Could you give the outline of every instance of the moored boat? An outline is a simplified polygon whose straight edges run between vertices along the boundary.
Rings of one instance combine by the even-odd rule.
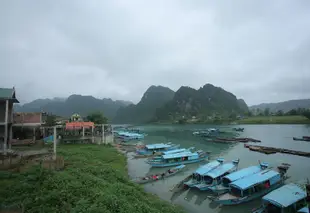
[[[148,175],[148,176],[135,179],[134,182],[137,183],[142,184],[164,179],[174,175],[182,171],[185,167],[185,165],[180,165],[172,169],[170,169],[160,174],[156,174]]]
[[[200,182],[194,185],[195,188],[197,188],[202,191],[209,190],[217,185],[221,184],[222,180],[222,178],[226,175],[236,171],[238,169],[239,159],[238,159],[230,162],[224,163],[212,170],[208,172],[203,174]]]
[[[279,168],[279,172],[269,169],[254,174],[238,180],[233,182],[229,184],[230,188],[228,192],[215,198],[214,201],[220,204],[225,205],[235,205],[247,202],[265,195],[283,185],[284,181],[286,178],[285,174],[288,168],[287,167]]]
[[[192,187],[197,184],[202,180],[203,176],[203,174],[207,173],[212,170],[216,168],[221,165],[224,161],[224,159],[222,158],[218,158],[217,160],[210,162],[198,168],[193,174],[190,180],[184,182],[184,185],[188,187]]]
[[[308,209],[307,204],[307,194],[303,187],[298,184],[291,183],[286,185],[285,185],[273,191],[266,195],[262,198],[262,204],[260,208],[256,209],[253,210],[252,213],[269,213],[273,212],[277,213],[294,212],[306,212],[308,211],[303,211]]]
[[[142,148],[141,149],[137,149],[136,154],[141,155],[153,155],[157,152],[162,152],[166,151],[175,150],[179,148],[180,146],[181,145],[177,145],[169,143],[161,143],[157,144],[150,144],[146,145]]]
[[[304,136],[301,138],[293,137],[293,140],[298,141],[309,141],[310,143],[310,137],[306,136]]]
[[[232,129],[239,132],[243,132],[244,130],[244,128],[234,128]]]
[[[207,159],[208,157],[208,153],[201,150],[199,150],[195,152],[184,152],[173,154],[163,155],[159,158],[152,158],[147,160],[146,163],[150,164],[153,167],[164,167],[175,166],[183,164],[187,164],[200,162]]]
[[[268,168],[268,164],[266,163],[260,163],[260,165],[255,166],[251,166],[240,170],[227,175],[222,178],[222,183],[218,185],[211,187],[209,189],[218,194],[221,194],[227,192],[229,189],[229,184],[237,180],[244,178],[248,176],[262,171],[263,170]]]
[[[155,159],[160,159],[161,157],[161,155],[174,154],[178,153],[191,151],[195,147],[191,147],[187,149],[184,148],[180,149],[168,150],[170,151],[156,152],[154,154],[154,152],[150,154],[143,154],[145,155],[139,154],[135,155],[134,158],[146,158],[153,157]]]

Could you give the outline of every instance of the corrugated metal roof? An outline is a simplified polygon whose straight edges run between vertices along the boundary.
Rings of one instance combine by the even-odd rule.
[[[0,98],[3,99],[11,99],[13,95],[14,89],[10,88],[0,88]]]
[[[266,170],[246,177],[233,182],[230,185],[239,189],[244,190],[254,185],[261,183],[270,179],[273,177],[280,175],[279,173],[273,170]]]
[[[221,165],[215,169],[205,174],[204,175],[204,176],[208,176],[214,179],[215,178],[216,178],[222,175],[235,167],[237,167],[235,166],[237,165],[232,162],[228,162],[230,163],[226,163],[222,165]]]
[[[198,156],[198,155],[197,153],[185,152],[181,152],[183,153],[179,153],[168,155],[164,155],[162,156],[164,160],[165,159],[171,159],[176,158],[187,157],[194,156]]]
[[[216,160],[202,166],[195,171],[195,173],[200,174],[198,175],[202,175],[209,172],[214,169],[220,165],[220,162]]]
[[[159,144],[152,144],[146,145],[146,148],[149,149],[157,149],[164,148],[168,148],[172,146],[171,144],[167,144],[161,143]]]
[[[307,196],[305,191],[303,190],[298,186],[292,183],[282,186],[282,187],[271,192],[263,197],[263,200],[267,201],[279,207],[285,208],[303,199]]]
[[[261,166],[250,166],[252,167],[245,168],[230,174],[225,176],[224,178],[225,178],[231,181],[232,182],[245,177],[256,173],[260,171],[261,171]]]
[[[180,149],[177,149],[163,152],[164,155],[170,154],[174,154],[186,151],[188,150],[184,148]]]

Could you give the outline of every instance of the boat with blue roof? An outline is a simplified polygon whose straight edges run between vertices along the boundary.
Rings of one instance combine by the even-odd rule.
[[[191,147],[187,149],[185,148],[177,149],[166,151],[161,152],[157,152],[150,154],[143,154],[145,155],[139,154],[137,154],[133,157],[136,158],[148,158],[153,156],[153,159],[161,159],[161,155],[175,154],[183,152],[188,152],[194,149],[195,149],[195,147]]]
[[[208,153],[201,150],[197,150],[199,151],[191,152],[189,151],[180,153],[163,155],[159,158],[157,157],[148,159],[146,162],[147,163],[151,165],[153,167],[164,167],[175,166],[183,164],[187,164],[200,162],[205,160],[208,159]]]
[[[209,172],[212,170],[213,170],[219,166],[224,162],[224,158],[219,158],[215,160],[204,165],[200,167],[193,173],[191,178],[183,183],[185,187],[192,187],[202,181],[203,175],[204,174]]]
[[[157,152],[162,153],[160,152],[175,150],[179,148],[181,146],[179,145],[178,145],[170,143],[159,143],[157,144],[150,144],[146,145],[142,148],[137,150],[136,153],[136,154],[141,155],[151,155],[156,153]]]
[[[260,163],[259,165],[255,166],[251,166],[240,170],[227,175],[222,178],[222,183],[218,185],[210,187],[210,191],[211,189],[214,193],[221,194],[222,194],[228,191],[229,189],[229,184],[235,181],[246,177],[250,175],[255,174],[264,170],[268,168],[268,164],[266,163]]]
[[[253,210],[252,213],[278,213],[295,212],[293,213],[300,212],[309,212],[309,208],[307,206],[307,193],[304,185],[291,183],[286,185],[285,185],[273,191],[266,195],[262,198],[262,204],[260,208],[256,209]]]
[[[224,205],[236,205],[247,202],[265,195],[283,185],[285,180],[287,179],[286,173],[289,166],[287,165],[282,165],[278,167],[279,171],[268,169],[262,171],[243,178],[235,181],[229,184],[229,190],[228,192],[213,199],[214,202]]]
[[[224,163],[212,170],[208,172],[203,174],[201,180],[199,183],[194,185],[195,188],[197,188],[202,191],[209,190],[213,187],[222,183],[222,178],[228,174],[229,174],[236,171],[238,168],[238,166],[240,161],[241,160],[237,159],[230,162]]]

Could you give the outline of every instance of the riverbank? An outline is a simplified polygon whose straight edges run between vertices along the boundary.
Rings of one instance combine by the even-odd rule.
[[[58,154],[64,157],[65,163],[65,167],[63,171],[52,171],[35,166],[28,170],[21,173],[2,171],[0,173],[0,182],[1,186],[0,193],[1,207],[8,206],[12,209],[22,209],[26,212],[132,212],[171,212],[171,213],[184,211],[177,206],[168,203],[153,195],[146,193],[142,187],[129,181],[126,167],[127,163],[126,157],[117,151],[114,147],[100,145],[90,145],[82,144],[80,145],[61,145],[58,149]]]
[[[310,120],[303,116],[252,116],[254,117],[250,117],[243,119],[235,121],[238,124],[310,124]]]

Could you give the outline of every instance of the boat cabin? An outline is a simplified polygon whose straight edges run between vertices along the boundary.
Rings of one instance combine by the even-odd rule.
[[[164,155],[174,154],[184,152],[188,150],[184,148],[180,149],[178,149],[166,151],[163,152]]]
[[[171,147],[173,145],[169,144],[159,143],[161,144],[150,144],[145,146],[145,150],[148,151],[154,151],[159,152],[157,151],[162,151],[166,150],[166,149]]]
[[[198,168],[193,174],[193,179],[200,182],[201,181],[203,181],[203,174],[207,173],[214,169],[220,165],[224,162],[224,159],[222,158],[218,158],[218,159]]]
[[[231,183],[230,186],[230,193],[235,196],[238,197],[242,197],[249,196],[253,194],[261,192],[276,184],[280,183],[282,180],[281,175],[280,173],[273,170],[267,170],[249,176],[238,180]]]
[[[234,160],[234,161],[227,163],[221,165],[215,169],[210,171],[210,172],[203,174],[203,176],[202,180],[205,184],[212,185],[216,185],[221,183],[222,178],[230,173],[235,170],[239,162],[239,160]]]
[[[294,213],[306,206],[306,201],[307,195],[305,191],[299,186],[295,184],[291,183],[283,186],[280,188],[271,192],[263,197],[263,203],[264,209],[268,211],[266,212],[279,213]]]
[[[268,166],[268,164],[267,163],[263,163],[257,166],[253,166],[246,168],[240,170],[233,173],[227,175],[222,178],[222,185],[226,187],[229,187],[229,184],[235,181],[248,176],[259,172],[267,168]]]

